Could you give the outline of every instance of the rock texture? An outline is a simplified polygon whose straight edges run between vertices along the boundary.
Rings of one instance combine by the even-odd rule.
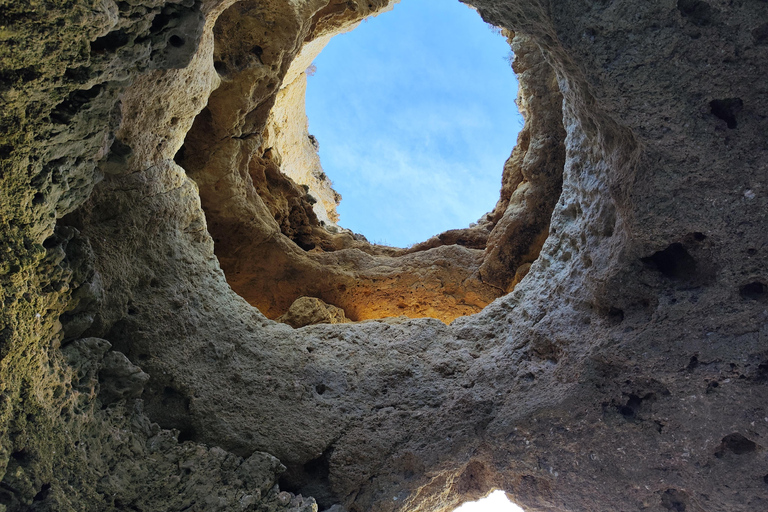
[[[528,125],[505,168],[500,203],[476,228],[448,232],[406,253],[323,230],[301,188],[282,176],[261,142],[280,84],[302,46],[384,6],[380,3],[252,1],[69,0],[56,3],[2,2],[0,173],[0,508],[7,510],[251,510],[444,511],[499,487],[529,511],[751,511],[768,509],[768,267],[768,145],[768,100],[763,71],[768,63],[768,21],[764,2],[476,0],[473,4],[487,21],[510,30]],[[431,317],[292,327],[269,320],[233,290],[258,290],[247,299],[275,318],[302,294],[342,307],[353,320],[404,312],[429,316],[474,311],[503,293],[482,311],[447,324]]]
[[[216,30],[215,66],[223,78],[223,85],[213,92],[204,111],[198,116],[177,159],[197,184],[218,258],[232,288],[271,319],[283,314],[298,296],[313,296],[343,308],[350,319],[359,320],[396,316],[435,317],[447,322],[480,310],[511,287],[518,266],[535,261],[548,231],[549,219],[560,192],[564,159],[561,97],[553,70],[530,43],[521,37],[517,43],[521,91],[528,122],[517,148],[504,169],[504,188],[498,207],[474,228],[444,234],[408,250],[378,247],[334,226],[336,198],[326,179],[307,129],[304,108],[305,70],[332,35],[348,30],[381,5],[333,4],[319,11],[294,14],[292,34],[288,22],[278,23],[274,13],[266,14],[265,8],[238,3],[221,15]],[[276,44],[276,25],[292,55],[264,50]],[[248,90],[247,96],[234,92]]]
[[[319,299],[312,297],[300,297],[294,302],[286,313],[277,319],[278,321],[290,325],[295,328],[303,327],[308,325],[349,323],[342,309],[325,303]]]
[[[323,170],[318,153],[319,143],[315,137],[309,133],[305,102],[307,81],[307,72],[311,67],[314,59],[332,38],[329,34],[304,45],[292,62],[270,112],[266,127],[263,132],[263,144],[257,154],[269,154],[276,162],[281,172],[305,188],[314,201],[313,210],[322,226],[338,229],[337,223],[339,218],[336,208],[342,197],[332,188],[332,183]]]

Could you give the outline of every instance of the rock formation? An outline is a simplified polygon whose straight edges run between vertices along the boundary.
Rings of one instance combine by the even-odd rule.
[[[360,9],[336,3],[296,21],[294,32],[279,35],[290,40],[291,55],[269,50],[277,42],[271,28],[277,22],[258,8],[240,2],[221,14],[215,29],[214,67],[222,77],[222,85],[213,91],[204,110],[197,117],[176,160],[200,188],[201,201],[218,258],[232,288],[269,318],[279,317],[300,296],[313,296],[343,309],[353,321],[393,316],[434,317],[449,322],[460,316],[476,313],[509,288],[518,266],[534,261],[548,232],[549,219],[561,187],[564,156],[561,98],[552,67],[544,63],[539,53],[521,51],[527,45],[521,38],[518,64],[522,93],[529,122],[504,172],[505,187],[497,209],[473,229],[454,231],[407,251],[374,246],[336,227],[335,199],[307,130],[304,109],[305,70],[333,34],[348,30],[374,11],[374,4]]]
[[[303,327],[308,325],[349,323],[349,321],[346,317],[344,311],[340,308],[325,303],[319,299],[312,297],[299,297],[291,306],[286,313],[277,319],[280,322],[288,324],[295,328]]]
[[[384,1],[303,0],[71,0],[25,3],[0,1],[0,98],[0,301],[0,510],[225,510],[444,511],[500,487],[528,511],[751,511],[768,509],[768,144],[768,102],[764,70],[768,62],[768,15],[764,1],[669,0],[664,2],[473,0],[485,20],[509,31],[527,124],[503,170],[500,202],[476,227],[444,233],[406,251],[374,246],[345,232],[332,233],[322,225],[305,188],[281,171],[286,161],[270,140],[270,114],[296,57],[305,48],[387,7]],[[273,321],[303,295],[343,308],[352,320],[393,317],[375,321],[293,327]]]

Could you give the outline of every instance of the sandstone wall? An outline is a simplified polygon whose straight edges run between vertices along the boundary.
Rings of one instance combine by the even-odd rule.
[[[601,1],[477,0],[473,4],[488,22],[512,30],[527,126],[505,168],[499,205],[475,231],[442,234],[407,254],[319,230],[309,202],[260,149],[263,130],[281,83],[301,46],[385,5],[319,0],[292,2],[68,0],[56,3],[2,3],[2,102],[0,141],[0,299],[0,507],[10,510],[313,510],[382,511],[448,511],[459,502],[501,487],[527,510],[754,511],[768,509],[768,419],[767,118],[768,15],[764,1]],[[446,323],[426,317],[292,328],[269,320],[232,289],[262,289],[263,312],[276,317],[308,284],[320,293],[336,287],[335,305],[351,285],[374,297],[343,308],[354,319],[388,315],[401,302],[429,317],[468,302],[477,313]],[[419,290],[418,285],[433,282],[447,289]],[[516,270],[535,259],[521,282]]]

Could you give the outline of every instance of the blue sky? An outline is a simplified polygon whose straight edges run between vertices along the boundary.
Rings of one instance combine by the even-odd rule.
[[[391,11],[367,20],[350,33],[337,35],[314,61],[317,71],[308,79],[307,106],[310,132],[319,140],[321,163],[343,199],[339,207],[340,225],[365,235],[370,241],[404,247],[449,229],[466,227],[492,209],[498,197],[503,164],[513,148],[523,121],[514,103],[518,84],[507,60],[511,50],[503,37],[493,32],[474,10],[455,0],[403,0]]]

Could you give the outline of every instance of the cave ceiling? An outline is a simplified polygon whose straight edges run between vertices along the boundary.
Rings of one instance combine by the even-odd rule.
[[[472,2],[485,21],[504,30],[515,56],[525,126],[501,171],[500,201],[475,227],[445,232],[407,250],[372,245],[346,231],[333,229],[332,192],[322,212],[287,169],[296,160],[280,139],[305,121],[297,107],[303,70],[330,37],[391,6],[385,1],[287,0],[77,0],[0,2],[0,301],[0,511],[112,510],[397,511],[445,512],[500,488],[527,511],[768,511],[768,143],[768,4],[756,0],[596,1],[478,0]],[[301,296],[303,304],[324,302],[325,323],[288,325],[286,312]]]

